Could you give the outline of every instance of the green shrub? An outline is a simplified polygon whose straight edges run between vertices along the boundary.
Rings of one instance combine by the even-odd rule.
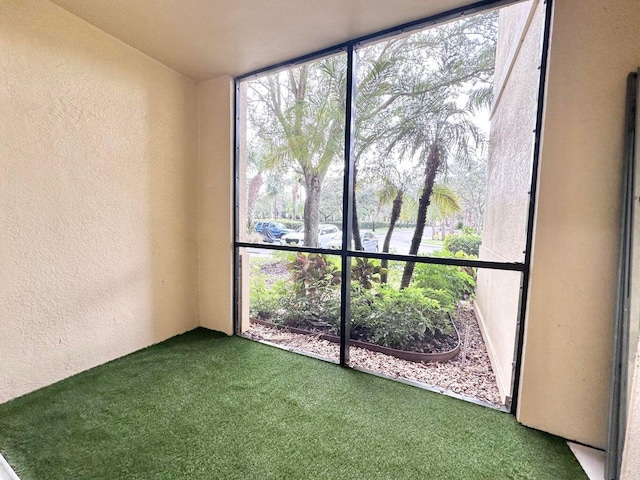
[[[329,255],[310,253],[312,254],[297,253],[288,264],[287,267],[290,272],[296,294],[300,296],[304,296],[314,298],[322,298],[327,286],[338,285],[341,281],[341,272],[335,261]]]
[[[336,329],[340,318],[340,286],[341,277],[337,262],[328,255],[298,253],[289,257],[287,267],[291,274],[291,282],[286,282],[289,286],[288,294],[280,296],[278,300],[278,314],[274,319],[274,323],[305,328],[310,323],[315,326],[319,324],[325,324]]]
[[[397,290],[387,285],[378,285],[382,270],[377,260],[357,258],[352,265],[351,314],[351,326],[352,338],[361,339],[387,347],[418,351],[426,345],[437,343],[437,339],[454,333],[450,317],[454,310],[456,302],[473,291],[474,280],[459,267],[428,264],[417,264],[412,286],[402,290]],[[250,310],[253,317],[266,319],[277,324],[307,329],[315,327],[325,327],[327,332],[338,333],[340,321],[340,287],[341,279],[339,265],[333,257],[326,255],[298,253],[288,256],[287,267],[291,275],[288,280],[278,280],[269,288],[268,275],[261,273],[258,265],[251,265],[250,290]],[[397,262],[392,262],[391,271]]]
[[[454,266],[431,264],[416,264],[414,272],[412,285],[419,288],[437,290],[441,290],[450,294],[454,303],[458,302],[467,296],[473,294],[475,287],[475,281],[472,276],[461,268]]]
[[[428,298],[423,290],[419,288],[409,287],[402,290],[397,290],[387,287],[381,287],[376,295],[369,299],[363,300],[357,298],[352,300],[352,329],[365,328],[369,333],[369,341],[387,347],[407,350],[411,349],[412,344],[428,342],[432,339],[451,334],[453,329],[447,310],[442,308],[438,300]],[[353,307],[354,302],[357,306],[354,312]],[[365,288],[358,293],[363,294]]]
[[[323,293],[322,297],[314,297],[291,294],[281,297],[278,303],[279,311],[278,315],[273,318],[274,323],[293,327],[304,328],[316,327],[324,325],[332,328],[334,332],[339,331],[340,315],[340,307],[339,290],[335,288],[323,287]]]
[[[266,283],[267,275],[260,272],[259,266],[252,264],[250,271],[249,292],[250,290],[249,301],[250,317],[266,320],[272,319],[277,313],[280,307],[281,299],[292,293],[287,291],[289,283],[281,280],[275,282],[275,283],[270,289]]]
[[[453,313],[455,303],[453,295],[449,292],[443,289],[425,288],[423,290],[426,297],[439,302],[441,308],[445,310],[450,313]]]
[[[380,275],[387,273],[387,269],[380,266],[380,261],[368,259],[369,258],[356,257],[354,262],[352,263],[351,272],[351,279],[358,282],[364,289],[371,289],[374,283],[380,283]]]
[[[445,237],[444,244],[444,248],[450,252],[454,253],[461,251],[468,255],[479,256],[479,248],[482,242],[481,236],[471,233],[469,234],[452,234]]]

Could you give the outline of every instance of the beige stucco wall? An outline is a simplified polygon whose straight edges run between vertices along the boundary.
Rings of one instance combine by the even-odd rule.
[[[545,4],[537,0],[530,0],[500,10],[494,93],[494,105],[492,109],[485,214],[479,259],[497,262],[522,262],[526,239],[531,169],[532,163],[539,80],[539,71]],[[519,312],[521,274],[514,272],[479,269],[477,283],[476,312],[490,356],[502,399],[511,395],[512,367]]]
[[[0,0],[0,402],[30,391],[190,329],[197,325],[197,263],[196,248],[197,100],[195,84],[45,0]]]
[[[611,364],[611,342],[618,241],[625,90],[626,76],[640,65],[640,2],[633,0],[602,2],[598,0],[556,0],[549,64],[536,225],[518,419],[527,425],[598,447],[605,446]]]
[[[233,333],[233,239],[232,210],[233,165],[232,161],[233,133],[233,81],[229,76],[201,83],[197,86],[200,133],[198,163],[199,180],[198,185],[199,305],[200,321],[202,326],[229,334]]]

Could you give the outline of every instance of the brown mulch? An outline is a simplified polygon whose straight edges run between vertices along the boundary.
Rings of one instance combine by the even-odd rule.
[[[461,353],[448,362],[415,363],[384,354],[354,347],[350,348],[350,365],[378,372],[392,377],[416,381],[462,395],[484,401],[497,406],[502,406],[500,396],[485,345],[471,305],[464,301],[458,308],[454,320],[461,337]],[[244,335],[255,340],[263,340],[297,350],[314,354],[335,361],[339,359],[339,346],[311,335],[296,334],[280,329],[275,329],[252,323]]]

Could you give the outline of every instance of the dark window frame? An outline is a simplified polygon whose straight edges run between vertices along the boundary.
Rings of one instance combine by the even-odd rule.
[[[407,255],[349,250],[352,238],[353,170],[354,166],[353,153],[354,140],[352,135],[356,85],[355,78],[356,64],[355,49],[368,44],[378,42],[389,37],[422,29],[462,17],[518,3],[524,0],[483,0],[478,2],[363,36],[346,42],[234,77],[234,110],[234,209],[233,214],[234,236],[234,261],[233,265],[234,285],[233,312],[234,332],[239,335],[239,317],[240,313],[239,294],[241,290],[240,265],[240,249],[245,248],[311,253],[321,253],[340,256],[342,265],[340,366],[349,367],[349,318],[351,258],[355,257],[421,263],[483,268],[497,270],[516,271],[521,273],[521,282],[515,343],[514,364],[511,385],[511,396],[506,405],[506,411],[515,415],[518,402],[524,341],[524,328],[529,287],[533,232],[535,216],[539,169],[541,134],[544,111],[544,100],[553,0],[544,0],[546,5],[539,70],[538,94],[534,142],[524,256],[523,262],[500,262]],[[240,98],[240,85],[242,81],[277,72],[342,52],[347,52],[347,85],[346,89],[344,182],[343,195],[342,226],[343,236],[341,249],[330,249],[244,242],[240,240],[240,147],[239,128],[241,111]]]

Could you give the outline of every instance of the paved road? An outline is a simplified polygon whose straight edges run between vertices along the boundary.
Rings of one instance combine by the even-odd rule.
[[[394,230],[390,244],[390,252],[400,254],[408,254],[413,234],[413,228],[401,228]],[[439,249],[440,247],[424,245],[420,245],[419,254],[427,254]],[[387,231],[378,229],[374,232],[379,241],[379,248],[381,252],[386,232]],[[262,255],[271,255],[271,252],[260,249],[248,249],[251,254]],[[424,239],[431,238],[431,227],[426,227],[423,237]]]
[[[403,229],[395,229],[392,235],[390,246],[390,251],[393,253],[404,254],[408,254],[413,234],[413,228],[405,228]],[[419,251],[420,254],[428,254],[440,248],[438,247],[425,245],[421,245]],[[379,240],[379,247],[382,251],[382,246],[386,232],[386,231],[379,232],[381,233],[376,232],[376,236]],[[424,235],[422,239],[431,238],[431,231],[430,227],[427,227]]]

